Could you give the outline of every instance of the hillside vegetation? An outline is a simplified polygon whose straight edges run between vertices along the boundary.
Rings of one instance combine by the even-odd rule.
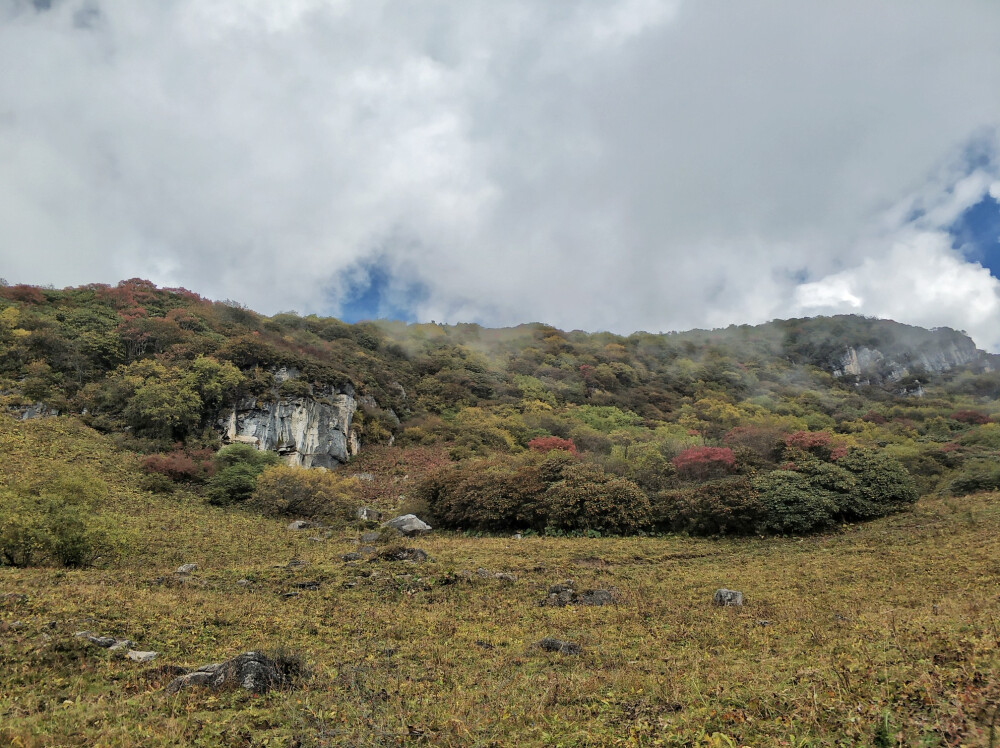
[[[360,323],[286,313],[267,318],[242,307],[133,279],[120,284],[59,290],[0,284],[0,743],[16,745],[709,745],[993,745],[996,739],[1000,603],[996,489],[1000,488],[1000,373],[964,334],[857,317],[802,319],[687,333],[617,335],[562,331],[540,324],[497,330],[471,325]],[[349,427],[361,449],[333,471],[290,468],[277,453],[221,441],[227,414],[240,404],[321,401],[342,392],[358,405]],[[164,690],[176,675],[251,650],[265,651],[295,676],[275,692]],[[355,514],[363,506],[388,517],[412,511],[436,529],[409,539]],[[157,652],[152,662],[139,662],[74,635],[85,630]],[[719,587],[742,591],[743,606],[713,606]]]

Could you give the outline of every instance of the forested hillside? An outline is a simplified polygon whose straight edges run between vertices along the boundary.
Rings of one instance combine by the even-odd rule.
[[[18,415],[71,414],[117,439],[121,448],[144,454],[150,490],[167,491],[176,482],[225,504],[249,498],[264,464],[250,469],[239,456],[222,465],[213,453],[237,432],[226,433],[227,414],[297,402],[349,402],[338,426],[349,445],[333,456],[350,463],[338,472],[371,474],[372,480],[351,492],[389,509],[403,501],[445,526],[485,531],[612,532],[681,530],[698,533],[803,532],[899,510],[921,494],[941,490],[961,493],[1000,486],[995,457],[1000,445],[1000,425],[994,422],[1000,374],[964,334],[948,329],[929,331],[888,321],[849,316],[778,321],[762,325],[664,334],[567,333],[539,323],[505,329],[380,321],[354,324],[288,312],[267,318],[232,302],[211,302],[183,289],[163,289],[136,279],[109,286],[96,285],[60,290],[23,286],[0,287],[0,390],[5,408]],[[294,452],[297,446],[274,443],[274,451]],[[396,483],[404,474],[412,487],[403,492]]]

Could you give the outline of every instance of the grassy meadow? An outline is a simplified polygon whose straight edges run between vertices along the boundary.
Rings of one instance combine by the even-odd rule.
[[[0,484],[13,486],[68,472],[106,483],[108,496],[94,509],[116,528],[119,553],[86,570],[0,567],[0,744],[16,746],[417,746],[793,746],[994,745],[1000,684],[1000,503],[996,494],[922,499],[908,512],[823,535],[782,539],[471,537],[437,532],[406,543],[429,553],[427,562],[343,561],[341,556],[357,549],[361,528],[340,529],[324,540],[239,510],[214,508],[185,491],[159,496],[140,490],[137,457],[69,418],[20,423],[0,416]],[[172,666],[196,667],[255,649],[301,656],[308,669],[296,688],[257,697],[243,691],[216,693],[194,688],[167,696]],[[570,578],[578,589],[614,589],[618,602],[607,606],[540,607],[549,586]],[[160,653],[154,662],[141,665],[72,636],[83,629],[120,637]],[[579,656],[545,652],[531,645],[548,635],[583,645]],[[745,592],[743,608],[714,608],[711,595],[722,586]],[[478,569],[516,574],[514,583],[476,574]],[[173,573],[184,562],[199,565],[186,581]],[[295,583],[318,581],[318,590],[298,590]]]

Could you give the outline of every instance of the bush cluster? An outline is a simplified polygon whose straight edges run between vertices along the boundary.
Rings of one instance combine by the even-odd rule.
[[[711,481],[697,486],[660,492],[656,497],[654,513],[659,529],[689,532],[693,534],[801,534],[822,530],[840,522],[872,519],[898,511],[917,500],[917,493],[912,478],[898,461],[883,453],[854,449],[835,462],[826,462],[805,453],[790,468],[754,475]]]
[[[15,490],[0,491],[0,565],[19,567],[50,565],[69,567],[89,566],[101,558],[109,558],[118,548],[118,534],[107,520],[95,513],[94,505],[106,495],[106,488],[100,481],[77,478],[46,478],[31,485],[24,485]]]
[[[544,455],[530,453],[514,458],[473,461],[440,469],[429,475],[417,488],[416,498],[425,504],[435,520],[443,527],[493,532],[529,529],[541,532],[595,532],[615,534],[635,533],[649,526],[651,517],[648,498],[632,481],[605,473],[597,466],[577,461],[568,451],[554,450]]]
[[[318,519],[331,524],[345,524],[350,518],[355,505],[354,490],[356,482],[332,472],[289,467],[280,464],[266,469],[257,477],[255,489],[246,503],[248,507],[266,516],[279,517],[292,517]]]
[[[227,505],[244,502],[252,496],[256,487],[258,476],[268,468],[280,464],[280,457],[273,452],[259,450],[247,444],[231,444],[219,450],[214,457],[215,473],[208,481],[206,494],[210,503],[218,505]]]

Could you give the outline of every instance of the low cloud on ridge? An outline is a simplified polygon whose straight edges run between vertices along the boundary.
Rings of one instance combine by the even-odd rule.
[[[846,311],[967,330],[984,347],[1000,350],[1000,281],[954,246],[947,229],[958,214],[1000,186],[1000,4],[992,2],[853,1],[826,6],[784,0],[736,4],[719,0],[532,2],[264,1],[0,0],[0,244],[0,274],[12,281],[66,285],[139,276],[272,312],[283,309],[337,314],[377,266],[383,310],[407,310],[415,319],[510,324],[538,320],[569,328],[655,331]]]

